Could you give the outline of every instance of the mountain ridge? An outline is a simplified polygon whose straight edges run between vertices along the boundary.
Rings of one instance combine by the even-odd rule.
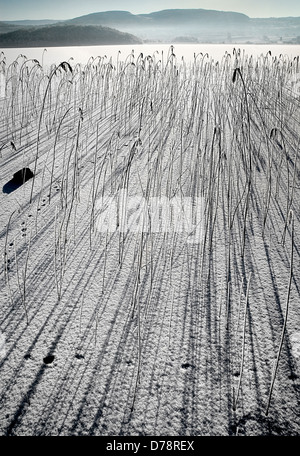
[[[247,20],[251,19],[242,13],[218,11],[219,10],[208,10],[199,8],[197,9],[169,9],[157,11],[150,13],[136,14],[136,15],[125,10],[115,10],[91,13],[67,20],[66,23],[77,23],[79,22],[88,24],[90,20],[99,21],[99,20],[106,21],[125,21],[130,19],[130,22],[141,23],[148,25],[150,21],[165,21],[167,17],[169,22],[171,21],[175,22],[189,19],[193,21],[201,19],[205,20],[223,17]]]
[[[21,37],[21,30],[24,34],[24,41],[27,35],[25,31],[31,29],[26,24],[33,23],[37,29],[58,26],[108,27],[122,33],[128,33],[141,42],[164,42],[169,43],[179,38],[186,42],[193,41],[212,43],[232,42],[247,43],[267,43],[276,42],[297,43],[300,39],[300,17],[252,18],[242,13],[199,8],[195,9],[167,9],[144,14],[133,14],[129,11],[119,10],[96,12],[63,21],[58,21],[51,25],[46,26],[41,23],[52,20],[30,21],[12,21],[0,23],[0,46],[4,39],[9,40],[9,37],[3,37],[4,33],[16,31],[15,36]],[[95,33],[95,30],[86,30],[87,35]],[[61,37],[61,45],[66,45],[66,40]],[[89,41],[83,37],[82,45]]]
[[[193,37],[202,42],[222,42],[226,39],[263,41],[268,42],[270,34],[271,40],[282,40],[282,36],[289,40],[300,36],[300,17],[276,18],[251,18],[243,13],[231,12],[198,8],[199,9],[168,9],[145,14],[135,15],[127,11],[117,10],[92,13],[68,20],[66,23],[104,25],[135,34],[144,40],[155,40],[166,41],[174,39],[175,35],[189,38]]]

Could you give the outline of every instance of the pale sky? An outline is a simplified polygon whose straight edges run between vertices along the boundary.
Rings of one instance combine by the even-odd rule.
[[[300,17],[300,0],[183,0],[108,0],[0,0],[0,20],[45,19],[68,19],[95,12],[117,10],[121,10],[128,11],[134,14],[144,13],[148,13],[165,9],[190,8],[197,8],[212,9],[224,11],[233,11],[243,13],[251,17],[278,17],[295,16]]]

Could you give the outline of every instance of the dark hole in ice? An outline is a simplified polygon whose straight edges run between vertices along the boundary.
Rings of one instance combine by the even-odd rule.
[[[195,366],[189,363],[185,363],[180,366],[184,369],[192,368],[195,368]]]
[[[53,355],[50,355],[46,356],[44,359],[43,357],[43,362],[46,364],[51,364],[54,360],[55,357]]]
[[[7,194],[11,193],[17,189],[34,176],[33,172],[28,168],[23,168],[15,173],[14,172],[13,178],[3,186],[3,193],[7,193]]]
[[[78,353],[74,356],[78,359],[84,359],[84,355],[78,354]]]
[[[27,360],[31,358],[31,355],[29,354],[25,354],[24,356],[24,360],[25,359]]]
[[[237,370],[233,375],[236,377],[238,377],[240,374],[239,370],[238,372]]]

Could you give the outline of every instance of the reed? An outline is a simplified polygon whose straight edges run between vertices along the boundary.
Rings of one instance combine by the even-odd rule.
[[[289,215],[289,223],[291,226],[291,241],[290,264],[290,268],[289,279],[286,298],[286,306],[283,325],[281,333],[281,336],[277,354],[274,364],[272,374],[271,382],[267,404],[265,413],[267,417],[268,415],[275,381],[279,363],[281,353],[285,335],[287,323],[289,307],[291,288],[293,276],[293,270],[294,248],[294,215],[292,210]]]

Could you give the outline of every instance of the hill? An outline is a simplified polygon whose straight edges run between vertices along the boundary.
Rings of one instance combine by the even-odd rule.
[[[134,15],[127,11],[110,11],[94,13],[74,18],[65,22],[69,24],[86,25],[103,25],[116,28],[123,31],[132,33],[145,40],[153,40],[172,41],[175,36],[188,37],[193,36],[201,41],[212,42],[222,42],[227,39],[244,41],[249,40],[256,42],[268,42],[268,40],[280,40],[283,36],[286,40],[293,39],[300,35],[300,18],[267,18],[261,19],[251,18],[241,13],[199,9],[170,9],[144,14]]]
[[[0,35],[4,33],[8,33],[16,30],[22,28],[22,25],[19,26],[14,23],[7,23],[9,22],[0,21]]]
[[[43,20],[23,20],[9,21],[5,21],[5,24],[11,25],[24,26],[44,26],[53,24],[61,22],[65,22],[64,21],[56,20],[45,19]]]
[[[164,27],[170,25],[181,25],[184,23],[194,23],[198,24],[203,23],[208,24],[206,23],[214,24],[219,23],[223,25],[225,23],[231,23],[236,24],[249,22],[250,18],[244,14],[232,12],[225,12],[212,10],[196,9],[169,9],[147,14],[134,15],[127,11],[110,11],[94,13],[78,17],[66,22],[71,23],[85,25],[119,25],[123,26],[132,25],[141,25],[150,27],[160,25]]]
[[[32,47],[71,46],[90,45],[119,44],[138,44],[142,42],[136,37],[130,34],[118,31],[111,28],[100,26],[90,26],[68,25],[65,24],[61,25],[53,25],[45,27],[20,29],[12,32],[0,35],[0,47]]]
[[[235,24],[246,23],[250,21],[250,18],[244,14],[240,13],[201,9],[169,9],[138,16],[157,24],[161,23],[165,25],[167,24],[180,25],[183,23],[212,24],[218,24],[224,25],[224,23],[231,23]]]
[[[145,25],[148,21],[141,15],[135,15],[127,11],[108,11],[104,12],[98,12],[78,17],[77,17],[64,22],[69,24],[84,25],[102,25],[111,26],[111,27],[120,25],[125,27],[128,26]]]

